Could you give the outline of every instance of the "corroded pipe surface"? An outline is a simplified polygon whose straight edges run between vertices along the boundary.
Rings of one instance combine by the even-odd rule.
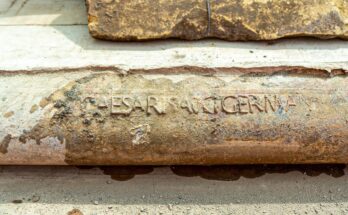
[[[136,165],[154,164],[158,165],[175,164],[243,164],[266,163],[348,163],[348,91],[347,76],[344,71],[336,71],[336,76],[329,76],[318,70],[291,68],[227,69],[174,68],[143,71],[131,71],[126,76],[111,71],[34,74],[0,76],[0,84],[0,164],[125,165],[131,164]]]
[[[308,36],[327,39],[332,38],[348,39],[348,0],[342,0],[271,0],[267,1],[263,0],[223,0],[217,1],[207,0],[113,0],[87,0],[90,32],[95,38],[121,41],[178,38],[192,40],[213,37],[229,40],[271,40],[285,37]]]

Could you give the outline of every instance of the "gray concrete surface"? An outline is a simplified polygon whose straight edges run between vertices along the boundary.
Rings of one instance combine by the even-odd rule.
[[[178,167],[174,168],[164,167],[130,167],[126,168],[118,167],[82,169],[75,167],[2,167],[0,173],[0,214],[49,214],[64,215],[74,209],[78,209],[84,214],[207,214],[348,214],[348,182],[347,170],[342,166],[321,167],[319,170],[309,166],[294,167],[288,166],[280,166],[266,169],[261,167],[257,169],[250,167],[237,168],[232,166],[226,167]]]

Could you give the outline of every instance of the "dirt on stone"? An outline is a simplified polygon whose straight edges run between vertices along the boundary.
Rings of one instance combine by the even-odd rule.
[[[78,209],[74,209],[70,211],[66,214],[69,215],[83,215],[83,213]]]

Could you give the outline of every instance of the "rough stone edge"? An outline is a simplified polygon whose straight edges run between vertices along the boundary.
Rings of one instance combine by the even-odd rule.
[[[161,74],[165,75],[178,74],[190,74],[211,75],[219,73],[232,74],[266,75],[273,75],[281,73],[286,73],[290,75],[295,75],[321,77],[329,78],[330,77],[340,76],[344,76],[348,75],[348,70],[340,68],[329,69],[308,67],[302,66],[274,66],[252,67],[248,68],[240,67],[216,67],[208,68],[210,67],[188,66],[184,66],[166,67],[150,69],[130,69],[126,70],[118,67],[112,66],[89,66],[87,67],[65,68],[56,68],[38,69],[18,70],[12,71],[4,70],[0,70],[0,76],[30,75],[43,74],[61,73],[74,72],[83,72],[87,71],[96,72],[100,72],[109,71],[124,75],[131,74]],[[214,73],[211,72],[213,69]]]

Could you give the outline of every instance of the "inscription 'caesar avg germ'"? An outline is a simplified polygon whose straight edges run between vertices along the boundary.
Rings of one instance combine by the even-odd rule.
[[[145,112],[149,114],[155,113],[160,114],[165,114],[174,111],[185,111],[191,114],[207,113],[208,114],[217,114],[221,113],[230,114],[243,114],[266,113],[270,112],[283,111],[287,112],[290,108],[296,106],[295,100],[298,97],[282,95],[237,95],[217,96],[217,95],[205,97],[194,97],[184,96],[180,97],[174,96],[167,96],[150,95],[146,96],[128,95],[113,95],[111,98],[111,114],[128,115],[137,110]]]
[[[1,141],[0,163],[5,163],[18,158],[14,154],[13,148],[41,147],[55,141],[54,150],[59,146],[65,163],[73,165],[131,165],[214,164],[286,163],[346,163],[348,150],[348,91],[345,76],[324,79],[320,77],[297,76],[281,73],[281,75],[247,76],[243,73],[237,74],[230,72],[217,75],[207,75],[187,74],[183,68],[178,70],[183,74],[156,75],[152,74],[136,74],[120,75],[113,72],[99,72],[80,78],[53,92],[46,100],[39,122],[30,130],[22,131],[18,137],[9,132]],[[51,162],[51,154],[47,152],[40,155]],[[3,120],[12,120],[10,117]]]

